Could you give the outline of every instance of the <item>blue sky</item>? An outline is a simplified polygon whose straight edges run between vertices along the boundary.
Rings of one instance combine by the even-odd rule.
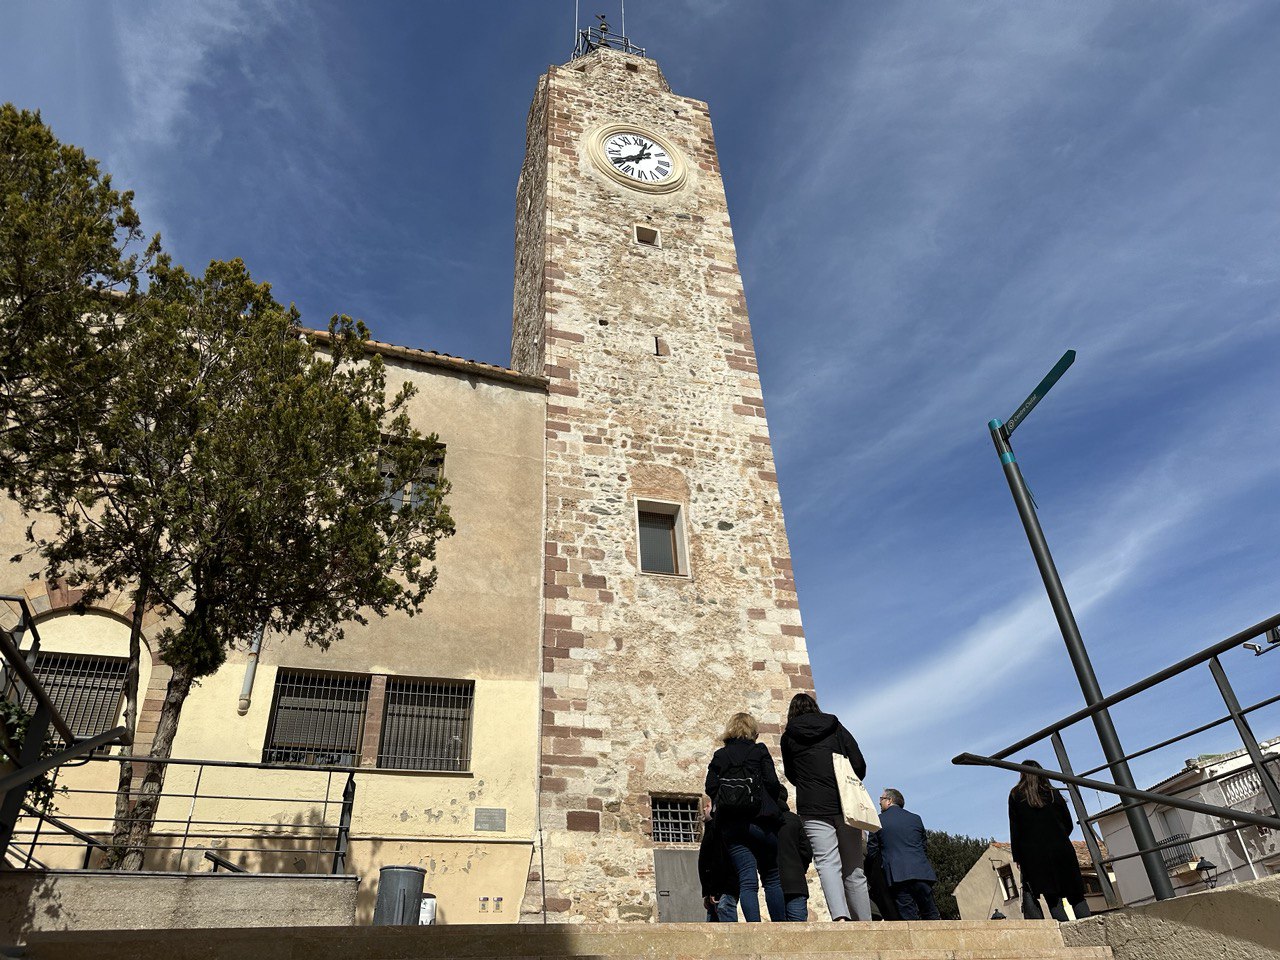
[[[1082,703],[986,431],[987,419],[1007,416],[1067,347],[1080,352],[1075,366],[1014,439],[1104,688],[1111,691],[1280,609],[1280,112],[1280,5],[1264,2],[878,3],[631,1],[627,31],[658,59],[677,92],[710,102],[756,341],[819,699],[843,717],[869,756],[871,787],[898,786],[932,827],[1004,837],[1004,773],[948,765],[956,752],[994,750]],[[58,135],[101,159],[181,263],[239,256],[315,326],[337,311],[366,318],[378,338],[505,365],[509,355],[514,191],[535,77],[570,52],[574,3],[210,3],[8,3],[0,14],[0,99],[41,110]],[[1216,715],[1208,673],[1115,712],[1122,739],[1132,749]],[[1246,703],[1276,691],[1280,655],[1226,662]],[[1134,765],[1139,781],[1159,780],[1195,753],[1233,747],[1230,734],[1211,734]],[[1069,740],[1081,768],[1098,758],[1083,727]],[[1280,733],[1276,708],[1256,718],[1260,736]]]

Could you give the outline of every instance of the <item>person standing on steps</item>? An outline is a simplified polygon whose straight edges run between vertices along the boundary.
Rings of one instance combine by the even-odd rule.
[[[750,713],[738,712],[731,717],[721,737],[723,746],[714,753],[708,768],[704,791],[713,803],[713,814],[739,878],[739,904],[745,922],[760,922],[758,891],[763,885],[768,913],[773,922],[785,920],[785,906],[778,868],[778,830],[781,824],[778,801],[781,791],[773,759],[765,745],[758,742],[758,724]]]
[[[932,892],[936,874],[926,854],[926,833],[921,817],[905,810],[903,795],[895,789],[887,788],[880,794],[881,829],[870,836],[869,855],[878,854],[882,860],[886,880],[902,920],[939,920],[940,916]]]
[[[1065,801],[1043,776],[1024,772],[1009,796],[1010,837],[1012,858],[1019,866],[1024,888],[1024,913],[1027,919],[1044,919],[1037,899],[1043,894],[1054,920],[1068,920],[1063,904],[1064,898],[1071,904],[1077,918],[1088,917],[1091,912],[1086,902],[1083,881],[1075,850],[1070,840],[1074,823]],[[1040,764],[1033,760],[1025,760],[1024,765],[1040,768]]]
[[[785,906],[785,919],[790,922],[806,922],[808,918],[808,890],[807,872],[812,859],[812,852],[802,819],[788,808],[786,791],[783,787],[780,802],[782,823],[779,833],[779,848],[778,861]]]
[[[711,814],[710,803],[703,805],[703,834],[699,850],[698,865],[704,904],[708,922],[738,922],[737,910],[739,883],[737,872],[730,859],[719,828]]]
[[[828,908],[833,920],[871,920],[870,898],[863,868],[863,833],[844,821],[832,757],[839,752],[847,758],[859,778],[865,778],[866,763],[856,741],[834,715],[822,713],[812,695],[801,693],[794,696],[789,707],[787,725],[780,742],[785,775],[796,788],[796,810],[803,822]]]

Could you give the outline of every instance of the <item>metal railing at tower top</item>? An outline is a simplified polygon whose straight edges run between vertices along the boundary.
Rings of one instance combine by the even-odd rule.
[[[1067,790],[1109,906],[1119,904],[1104,867],[1130,858],[1158,855],[1167,871],[1172,853],[1197,841],[1225,834],[1234,834],[1250,825],[1280,831],[1280,786],[1272,772],[1279,758],[1274,754],[1264,754],[1248,722],[1248,715],[1279,702],[1280,693],[1246,706],[1240,704],[1220,659],[1226,653],[1247,646],[1256,656],[1280,648],[1280,615],[1276,615],[1222,640],[1061,719],[1047,725],[988,757],[964,752],[953,759],[952,764],[989,766],[1020,773],[1030,772],[1067,785]],[[1073,769],[1061,735],[1065,729],[1207,664],[1226,708],[1225,715],[1077,774]],[[1165,792],[1143,790],[1091,778],[1097,774],[1229,723],[1234,725],[1249,761],[1249,767],[1234,767],[1210,779],[1219,781],[1251,770],[1271,806],[1271,815],[1184,798],[1177,795],[1205,784],[1205,779]],[[1112,811],[1089,815],[1079,792],[1082,787],[1117,796],[1126,812],[1133,811],[1145,818],[1144,803],[1185,810],[1234,824],[1227,827],[1195,835],[1177,834],[1157,843],[1139,844],[1132,853],[1102,858],[1091,824]],[[1050,739],[1061,770],[1043,769],[1009,761],[1007,757]],[[1267,646],[1250,643],[1260,638]]]
[[[573,59],[586,55],[597,49],[606,48],[646,58],[646,49],[635,45],[625,36],[613,34],[609,31],[607,23],[602,21],[600,25],[579,29],[576,36]]]

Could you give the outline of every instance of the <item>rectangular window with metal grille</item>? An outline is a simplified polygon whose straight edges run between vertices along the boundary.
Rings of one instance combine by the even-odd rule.
[[[677,544],[675,531],[676,515],[640,511],[638,515],[641,568],[642,572],[669,574],[675,575],[679,572],[677,558]]]
[[[387,679],[383,721],[377,765],[382,768],[452,771],[464,771],[470,768],[471,731],[474,695],[474,683],[469,681],[424,680],[391,677]]]
[[[124,658],[41,652],[37,654],[33,670],[59,713],[78,738],[92,737],[115,726],[124,693],[128,661]],[[35,709],[35,697],[23,689],[22,707],[29,712]]]
[[[652,821],[652,840],[656,843],[696,844],[701,840],[701,819],[698,798],[651,797]]]
[[[263,759],[266,763],[291,763],[322,766],[354,766],[358,764],[370,683],[369,676],[280,669],[277,674],[275,692]]]
[[[445,450],[443,444],[432,459],[424,465],[414,476],[407,478],[398,475],[392,462],[384,457],[379,464],[379,471],[383,481],[385,499],[391,503],[392,510],[398,513],[407,505],[412,508],[420,507],[432,495],[439,483],[443,471]]]

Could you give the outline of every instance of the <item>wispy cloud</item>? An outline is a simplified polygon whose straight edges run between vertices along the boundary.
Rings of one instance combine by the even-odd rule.
[[[278,22],[287,6],[260,0],[212,0],[201,4],[136,3],[112,6],[116,40],[124,66],[123,75],[128,95],[124,134],[135,143],[169,146],[184,126],[192,123],[191,98],[194,90],[209,83],[215,61],[230,48],[249,45]]]

